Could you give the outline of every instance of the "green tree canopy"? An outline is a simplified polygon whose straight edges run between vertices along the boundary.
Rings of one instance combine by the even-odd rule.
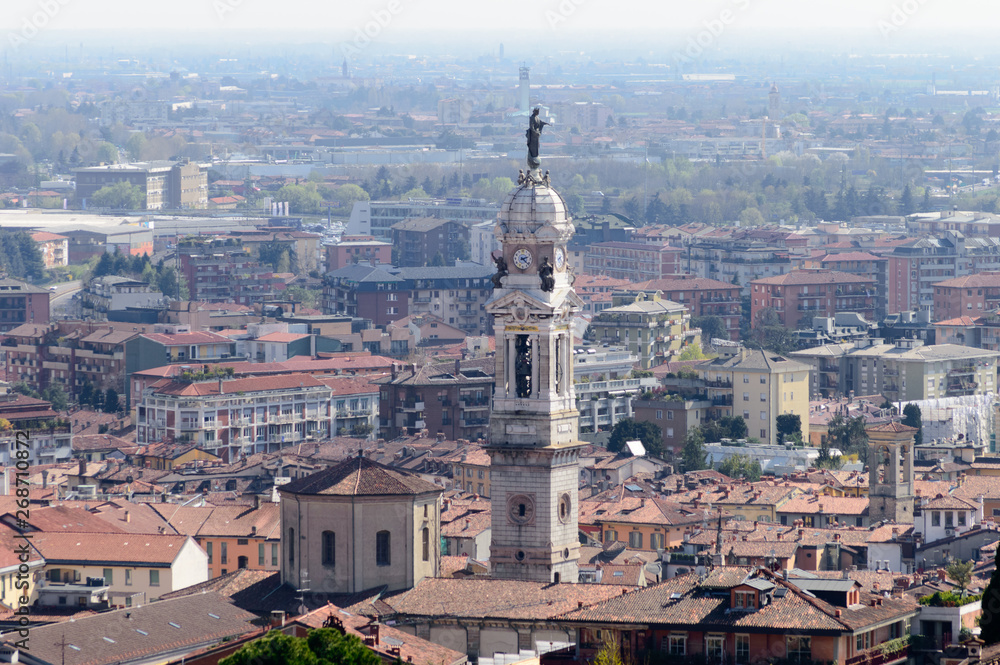
[[[663,451],[661,428],[653,422],[645,421],[638,421],[630,418],[626,418],[619,421],[612,430],[608,443],[608,449],[612,452],[617,452],[624,449],[626,441],[640,440],[647,452],[653,455],[661,455]]]
[[[40,250],[29,234],[23,231],[14,232],[8,231],[0,231],[0,266],[11,277],[19,279],[35,280],[40,279],[44,276],[44,262]]]
[[[776,429],[779,435],[779,443],[783,443],[786,437],[794,437],[797,433],[801,438],[801,416],[798,414],[781,414],[776,417]]]
[[[285,185],[276,192],[274,197],[275,201],[288,201],[291,214],[314,214],[319,213],[323,200],[314,183],[310,183],[306,185]]]
[[[92,195],[90,202],[93,206],[118,210],[136,210],[145,209],[145,197],[141,189],[137,186],[125,181],[121,181],[101,188]]]
[[[691,327],[702,329],[701,337],[703,346],[710,345],[712,340],[717,338],[729,340],[730,336],[726,329],[725,324],[722,318],[714,315],[708,315],[706,316],[692,317],[691,322]]]
[[[914,441],[915,445],[921,445],[922,441],[922,414],[918,405],[914,403],[909,403],[904,406],[902,424],[908,426],[918,428],[914,436]]]
[[[343,634],[332,628],[322,628],[312,631],[304,638],[287,635],[277,630],[272,631],[263,637],[247,644],[231,655],[221,660],[219,665],[380,665],[382,661],[374,652],[365,647],[356,636]]]
[[[704,447],[705,442],[704,437],[698,427],[688,431],[682,451],[682,459],[685,472],[707,469],[707,454]]]
[[[718,471],[734,479],[743,478],[751,482],[756,482],[760,480],[762,473],[760,462],[756,459],[751,459],[750,455],[738,454],[733,454],[726,458],[719,466]]]
[[[946,570],[947,576],[953,580],[958,586],[963,597],[972,579],[972,573],[974,566],[974,561],[970,560],[966,562],[959,560],[955,560],[946,566]]]

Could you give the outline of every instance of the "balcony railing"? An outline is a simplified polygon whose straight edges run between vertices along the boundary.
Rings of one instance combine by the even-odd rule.
[[[731,380],[725,379],[719,380],[706,380],[705,384],[707,387],[720,388],[732,388],[732,384]]]
[[[845,661],[845,665],[883,665],[906,659],[908,657],[909,645],[905,645],[894,650],[888,650],[884,651],[877,648],[866,651]]]

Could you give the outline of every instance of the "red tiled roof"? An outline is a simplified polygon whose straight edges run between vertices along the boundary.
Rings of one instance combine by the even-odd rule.
[[[417,476],[388,467],[360,456],[348,459],[333,467],[293,481],[279,488],[279,492],[292,494],[348,496],[369,495],[409,495],[436,492],[441,492],[442,488],[424,480]]]
[[[318,379],[308,374],[298,373],[269,376],[265,377],[253,377],[224,380],[220,384],[219,380],[191,383],[163,379],[153,384],[154,392],[159,395],[194,396],[208,396],[212,395],[262,392],[299,387],[311,387],[324,385]]]
[[[174,535],[128,534],[108,533],[37,533],[32,540],[34,546],[49,563],[77,563],[104,564],[171,565],[187,540],[186,536]]]

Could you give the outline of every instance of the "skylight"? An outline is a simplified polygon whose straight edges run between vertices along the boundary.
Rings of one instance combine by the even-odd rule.
[[[66,645],[73,649],[77,651],[81,651],[83,650],[79,647],[72,644],[70,644]]]
[[[168,626],[169,625],[175,628],[180,629],[181,627],[180,625],[174,622],[168,622]]]
[[[142,634],[140,635],[148,636],[148,632],[141,629],[135,629],[137,633]]]
[[[218,619],[221,618],[217,615],[213,613],[208,613],[209,616],[214,619]]]
[[[114,639],[105,636],[103,639],[104,640],[109,643],[112,644],[116,643]]]

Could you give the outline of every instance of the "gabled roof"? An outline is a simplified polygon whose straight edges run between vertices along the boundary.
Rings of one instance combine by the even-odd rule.
[[[413,474],[396,470],[358,455],[335,466],[303,478],[297,479],[279,488],[279,492],[300,495],[356,496],[413,495],[444,491],[441,487],[428,482]]]

